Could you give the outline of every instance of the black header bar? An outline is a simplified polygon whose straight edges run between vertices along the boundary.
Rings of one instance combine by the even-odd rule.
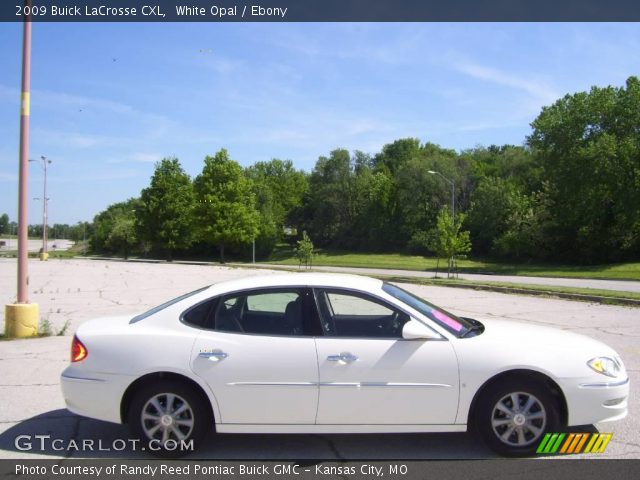
[[[31,0],[31,7],[25,7],[25,0],[1,0],[0,5],[0,22],[21,22],[29,12],[33,22],[450,22],[640,22],[640,2],[636,0],[248,0],[64,0]]]

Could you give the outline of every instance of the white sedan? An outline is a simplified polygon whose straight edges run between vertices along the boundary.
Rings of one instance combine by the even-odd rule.
[[[362,276],[297,273],[253,277],[216,284],[182,296],[136,316],[103,318],[81,324],[73,340],[71,363],[62,374],[61,384],[68,409],[82,416],[126,424],[156,454],[180,455],[194,448],[212,428],[218,433],[327,433],[456,432],[476,429],[489,447],[504,455],[527,455],[535,452],[544,433],[626,417],[629,381],[621,359],[613,349],[591,338],[555,329],[497,320],[478,321],[453,315],[392,284]]]

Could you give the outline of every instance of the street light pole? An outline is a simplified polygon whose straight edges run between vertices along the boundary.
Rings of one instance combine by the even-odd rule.
[[[47,165],[51,163],[51,160],[49,160],[44,156],[40,156],[43,162],[44,168],[44,192],[43,219],[43,252],[46,260],[48,247],[47,244],[47,236],[48,214],[48,202],[49,198],[47,196]]]
[[[47,260],[48,256],[47,239],[48,210],[48,203],[49,199],[47,196],[47,166],[53,162],[43,155],[40,158],[42,161],[44,172],[43,202],[43,228],[42,235],[43,241],[41,260]],[[30,162],[37,161],[35,160],[29,159]]]
[[[455,181],[444,176],[444,175],[437,171],[429,170],[428,173],[438,175],[451,185],[451,200],[452,220],[453,225],[455,222]]]

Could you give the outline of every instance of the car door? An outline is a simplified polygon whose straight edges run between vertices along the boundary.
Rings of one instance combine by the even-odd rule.
[[[298,288],[255,290],[228,295],[219,299],[211,314],[210,330],[204,330],[197,338],[192,352],[191,365],[193,371],[208,383],[218,403],[221,416],[215,421],[226,424],[314,424],[317,409],[318,387],[317,356],[313,336],[313,328],[304,312],[309,306],[312,295],[310,289]]]
[[[383,425],[454,424],[457,409],[459,390],[458,363],[450,342],[446,340],[402,340],[402,327],[410,317],[393,306],[375,297],[346,290],[314,289],[325,335],[316,339],[320,380],[320,394],[316,424],[352,424]]]

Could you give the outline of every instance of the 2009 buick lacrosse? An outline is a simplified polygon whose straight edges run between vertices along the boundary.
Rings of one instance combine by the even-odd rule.
[[[390,283],[361,276],[305,273],[262,276],[220,283],[184,295],[139,315],[97,319],[81,324],[73,340],[71,363],[62,374],[62,389],[69,410],[86,417],[127,424],[142,441],[159,446],[150,450],[175,456],[177,442],[198,444],[207,433],[300,433],[459,432],[475,427],[489,447],[503,455],[526,455],[534,452],[545,432],[554,432],[565,427],[622,419],[627,413],[628,377],[619,355],[608,346],[594,339],[561,330],[497,320],[478,320],[458,317]]]

